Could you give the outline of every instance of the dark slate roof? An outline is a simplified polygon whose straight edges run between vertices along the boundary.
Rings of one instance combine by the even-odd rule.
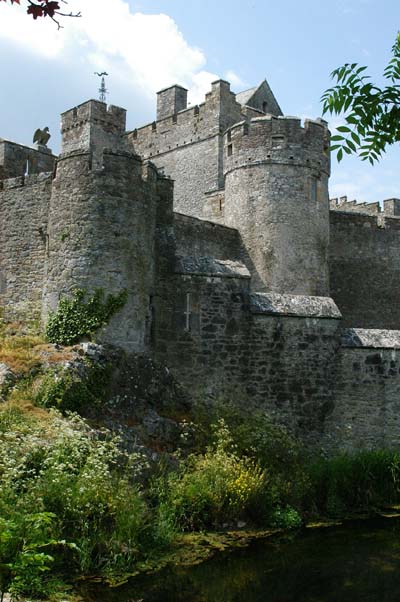
[[[259,86],[255,86],[257,87],[254,87],[236,94],[236,101],[240,103],[242,105],[246,105],[255,92],[258,90]]]

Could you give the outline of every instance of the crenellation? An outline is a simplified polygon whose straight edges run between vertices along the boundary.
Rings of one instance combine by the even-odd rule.
[[[45,172],[49,172],[53,170],[56,158],[47,147],[32,148],[27,146],[14,143],[6,140],[0,139],[0,182],[6,179],[21,177],[28,175],[39,174]]]

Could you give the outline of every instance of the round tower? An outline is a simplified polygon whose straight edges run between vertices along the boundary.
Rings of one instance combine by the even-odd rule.
[[[99,340],[116,344],[129,350],[144,351],[148,337],[150,302],[154,292],[156,214],[157,210],[157,170],[151,165],[143,165],[139,157],[120,148],[110,148],[115,133],[109,134],[110,128],[107,109],[104,104],[103,115],[90,116],[90,107],[86,107],[87,118],[85,135],[77,136],[73,148],[67,150],[58,160],[50,201],[46,269],[43,304],[44,320],[50,311],[55,311],[61,297],[70,295],[77,288],[83,289],[89,295],[100,288],[106,295],[127,292],[127,300],[124,306],[111,320],[107,328],[100,333]],[[82,129],[82,120],[74,111],[66,117],[78,120],[73,132]]]
[[[226,132],[224,137],[225,213],[225,224],[239,230],[246,250],[245,261],[253,276],[252,290],[296,294],[324,296],[329,294],[328,258],[329,240],[329,208],[328,179],[330,174],[329,133],[324,120],[306,121],[303,128],[298,118],[268,116],[236,124]]]

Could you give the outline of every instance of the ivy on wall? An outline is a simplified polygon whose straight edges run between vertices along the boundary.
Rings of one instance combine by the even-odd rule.
[[[81,289],[76,289],[71,298],[65,297],[60,300],[58,308],[56,312],[51,314],[46,327],[46,337],[49,342],[65,345],[71,345],[76,343],[83,338],[87,338],[91,339],[97,330],[108,323],[111,317],[123,307],[127,299],[127,291],[124,290],[115,295],[109,294],[106,298],[102,289],[96,290],[92,296],[88,297],[86,292]]]

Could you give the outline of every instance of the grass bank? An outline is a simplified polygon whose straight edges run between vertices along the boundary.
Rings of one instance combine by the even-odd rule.
[[[58,353],[68,360],[69,349],[55,350],[33,335],[21,337],[8,331],[3,334],[0,356],[8,366],[19,366],[20,377],[5,390],[0,407],[0,592],[31,599],[63,599],[80,578],[98,578],[110,583],[119,583],[140,572],[155,571],[167,564],[184,565],[200,562],[216,551],[247,544],[251,538],[265,535],[277,529],[298,529],[308,522],[372,514],[386,505],[399,503],[400,455],[391,450],[367,451],[333,458],[311,455],[283,429],[273,424],[264,412],[246,410],[229,403],[197,404],[182,425],[180,443],[173,452],[158,455],[155,461],[147,449],[125,450],[120,439],[111,432],[89,423],[77,414],[40,406],[42,396],[39,384],[47,374],[41,359],[44,353],[51,374],[57,375],[52,366]]]

